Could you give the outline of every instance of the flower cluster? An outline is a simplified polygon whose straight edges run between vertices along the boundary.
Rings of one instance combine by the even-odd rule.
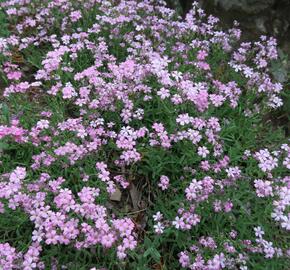
[[[198,242],[190,247],[189,250],[184,251],[179,254],[179,261],[182,267],[186,269],[196,270],[199,269],[211,269],[215,270],[222,269],[230,269],[238,265],[240,270],[245,270],[249,269],[246,265],[249,258],[245,253],[238,253],[238,252],[232,241],[237,236],[232,233],[230,235],[231,240],[225,240],[222,246],[223,252],[220,252],[213,256],[209,259],[205,259],[202,253],[203,249],[211,250],[212,251],[219,250],[215,240],[211,237],[201,237]],[[247,249],[249,253],[256,254],[258,253],[263,254],[264,258],[273,258],[274,256],[279,257],[283,256],[282,250],[280,248],[274,247],[273,243],[264,239],[263,236],[265,233],[261,227],[255,227],[254,230],[256,238],[254,242],[248,239],[240,241],[240,245]]]

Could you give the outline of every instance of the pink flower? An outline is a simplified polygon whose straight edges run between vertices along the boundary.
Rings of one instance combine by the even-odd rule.
[[[22,167],[17,167],[10,175],[9,180],[12,182],[16,183],[20,182],[20,181],[25,179],[26,175],[26,168]]]
[[[80,11],[74,11],[69,14],[71,15],[69,15],[72,22],[76,22],[77,21],[81,18],[82,18],[82,15]]]
[[[39,120],[36,125],[37,128],[40,129],[40,130],[49,128],[49,121],[47,120]]]
[[[192,117],[190,117],[186,112],[185,114],[181,114],[177,117],[176,122],[183,126],[190,123],[192,119]]]
[[[136,67],[135,61],[133,60],[126,60],[126,61],[121,63],[120,66],[120,71],[125,77],[129,77],[130,78],[133,74]]]
[[[10,80],[18,80],[22,77],[22,73],[19,71],[12,71],[14,72],[10,72],[7,74],[7,78]]]
[[[124,238],[123,242],[123,246],[127,249],[133,250],[136,246],[137,245],[137,241],[135,240],[133,236],[129,235],[129,236]]]
[[[224,210],[226,213],[231,211],[233,207],[233,203],[230,201],[228,201],[224,203]]]
[[[113,244],[115,241],[115,237],[112,233],[108,233],[108,234],[103,235],[101,239],[101,244],[106,248],[110,248]]]
[[[254,185],[256,189],[256,193],[258,197],[262,197],[273,196],[273,190],[270,181],[264,181],[260,179],[254,181]]]
[[[241,171],[237,166],[235,167],[230,167],[227,169],[226,170],[228,177],[229,177],[235,180],[238,179],[241,175]]]
[[[198,51],[197,58],[199,60],[205,60],[205,59],[208,55],[209,54],[205,51],[203,50],[199,50],[201,51]]]
[[[67,83],[65,87],[62,90],[63,98],[66,99],[70,99],[75,96],[77,95],[74,89],[70,83]]]
[[[157,90],[157,95],[160,96],[161,99],[166,99],[164,98],[170,97],[170,93],[168,89],[162,88],[158,91]]]
[[[160,183],[159,181],[158,185],[162,190],[167,190],[169,186],[169,178],[167,176],[163,175],[160,177]]]
[[[179,262],[181,265],[181,266],[185,268],[186,267],[188,267],[190,263],[190,259],[187,253],[185,252],[181,252],[179,256]]]
[[[270,153],[268,149],[262,149],[254,154],[254,156],[257,160],[259,163],[258,165],[260,169],[264,172],[269,172],[273,170],[274,168],[278,166],[278,159],[272,156]]]

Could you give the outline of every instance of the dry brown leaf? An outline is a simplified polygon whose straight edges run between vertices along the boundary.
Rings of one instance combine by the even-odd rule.
[[[114,193],[112,195],[111,193],[110,200],[115,201],[116,201],[120,202],[121,200],[121,198],[122,194],[120,190],[116,187],[116,189]]]
[[[140,199],[140,194],[138,190],[134,184],[132,183],[131,182],[130,189],[130,195],[132,202],[134,211],[136,211],[140,208],[138,206]]]
[[[13,50],[12,57],[12,62],[15,63],[20,64],[24,63],[24,59],[22,55],[19,51],[15,50],[14,52]]]

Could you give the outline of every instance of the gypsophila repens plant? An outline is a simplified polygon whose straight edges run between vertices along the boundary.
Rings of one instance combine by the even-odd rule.
[[[283,86],[274,80],[270,72],[271,61],[278,58],[276,39],[263,36],[256,42],[240,42],[241,32],[236,21],[231,29],[221,30],[218,17],[207,16],[196,2],[183,20],[161,1],[45,0],[1,0],[0,77],[1,96],[0,135],[0,269],[77,269],[141,269],[189,269],[193,270],[248,269],[290,269],[290,145],[282,130],[273,127],[263,117],[282,105]]]

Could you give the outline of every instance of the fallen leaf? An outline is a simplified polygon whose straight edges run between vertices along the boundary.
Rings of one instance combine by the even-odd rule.
[[[138,206],[140,199],[140,194],[138,190],[134,184],[132,183],[131,182],[130,189],[130,194],[133,206],[134,211],[136,211],[140,208]]]
[[[121,201],[121,198],[122,194],[120,190],[116,187],[116,189],[114,193],[112,195],[111,193],[110,200],[115,201],[119,201],[117,202]]]

